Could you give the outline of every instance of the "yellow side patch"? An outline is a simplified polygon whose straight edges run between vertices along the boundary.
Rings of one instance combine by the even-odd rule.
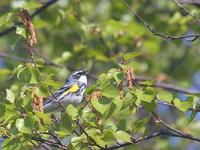
[[[77,84],[76,85],[72,85],[65,93],[64,91],[64,95],[69,93],[73,93],[77,91],[78,91],[79,87]]]

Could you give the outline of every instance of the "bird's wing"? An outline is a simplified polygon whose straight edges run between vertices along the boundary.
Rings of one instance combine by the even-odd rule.
[[[62,97],[63,97],[69,93],[74,93],[78,91],[79,89],[79,85],[77,84],[69,84],[71,85],[67,84],[65,85],[61,88],[55,93],[51,96],[50,96],[45,100],[44,105],[44,106],[49,103],[53,101],[53,100],[55,101],[58,99],[55,99],[62,95]]]

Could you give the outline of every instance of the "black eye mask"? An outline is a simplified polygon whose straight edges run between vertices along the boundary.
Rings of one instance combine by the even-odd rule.
[[[72,76],[74,77],[72,78],[79,79],[81,75],[82,74],[78,73]]]

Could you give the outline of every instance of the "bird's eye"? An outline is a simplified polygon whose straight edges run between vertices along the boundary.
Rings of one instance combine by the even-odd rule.
[[[81,75],[82,74],[78,73],[73,76],[75,79],[79,79]]]

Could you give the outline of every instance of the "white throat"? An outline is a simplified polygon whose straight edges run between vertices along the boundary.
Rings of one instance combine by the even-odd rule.
[[[87,85],[87,79],[86,75],[83,75],[78,79],[78,83],[79,82],[83,84]]]

